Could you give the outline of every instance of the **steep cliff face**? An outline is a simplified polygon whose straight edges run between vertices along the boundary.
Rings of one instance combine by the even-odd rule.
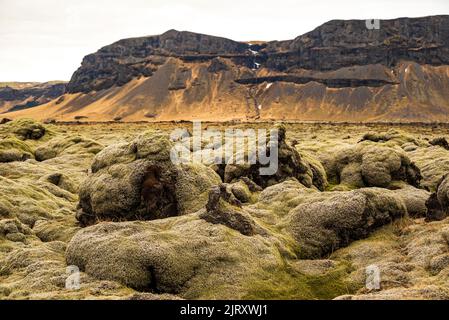
[[[367,28],[365,20],[334,20],[326,23],[312,31],[289,41],[275,42],[268,43],[265,50],[267,67],[281,71],[293,71],[298,68],[318,70],[334,70],[344,67],[358,65],[381,64],[390,67],[397,65],[402,60],[413,61],[422,64],[438,65],[449,64],[449,16],[433,16],[420,18],[404,18],[380,21],[380,28],[371,30]]]
[[[293,40],[262,43],[246,43],[200,34],[171,30],[161,35],[121,40],[85,57],[80,68],[76,71],[68,85],[64,101],[58,104],[53,102],[35,111],[35,116],[72,120],[77,116],[84,116],[91,120],[181,120],[203,119],[214,120],[241,119],[245,120],[270,119],[345,121],[449,121],[449,16],[433,16],[424,18],[381,20],[379,29],[367,29],[365,20],[331,21]],[[17,116],[24,113],[11,114]]]
[[[237,65],[253,68],[266,68],[272,71],[293,73],[301,69],[324,71],[359,65],[381,64],[390,67],[397,65],[402,60],[412,61],[422,64],[438,65],[449,64],[449,16],[435,16],[415,19],[406,18],[381,21],[380,29],[368,30],[365,20],[338,20],[330,21],[310,32],[288,41],[275,41],[264,44],[253,45],[201,34],[171,30],[161,35],[121,40],[85,57],[80,68],[74,74],[67,90],[72,93],[106,89],[114,85],[123,85],[138,76],[150,76],[172,56],[187,62],[199,62],[220,57],[229,59]]]
[[[160,66],[166,64],[168,57],[178,57],[187,60],[207,60],[220,55],[227,56],[235,56],[244,55],[248,45],[227,39],[189,32],[180,32],[173,29],[161,35],[121,40],[113,44],[100,49],[97,53],[89,55],[84,58],[81,66],[74,74],[68,86],[68,92],[87,92],[109,88],[114,85],[122,85],[139,76],[151,76]]]
[[[62,82],[48,82],[46,83],[3,83],[5,84],[0,83],[0,112],[10,112],[34,107],[48,102],[64,94],[66,83]]]

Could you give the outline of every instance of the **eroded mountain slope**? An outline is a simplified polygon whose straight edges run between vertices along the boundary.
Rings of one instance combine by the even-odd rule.
[[[63,100],[54,101],[40,108],[6,114],[13,118],[27,116],[43,119],[73,120],[75,116],[94,121],[115,120],[190,120],[194,119],[223,120],[239,119],[243,120],[274,119],[344,121],[448,121],[449,107],[449,16],[433,16],[421,18],[405,18],[381,21],[381,29],[368,30],[364,20],[330,21],[310,32],[291,40],[262,43],[247,43],[190,32],[171,30],[161,35],[121,40],[85,57],[80,67],[73,75]]]

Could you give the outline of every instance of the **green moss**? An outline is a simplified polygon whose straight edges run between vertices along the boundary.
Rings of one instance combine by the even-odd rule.
[[[0,134],[8,136],[14,136],[21,140],[38,140],[42,141],[46,140],[55,133],[52,129],[46,127],[40,123],[31,119],[17,119],[6,124],[2,126],[0,130]]]
[[[94,155],[101,151],[104,147],[104,146],[92,140],[84,138],[80,136],[76,136],[74,137],[57,137],[51,140],[37,148],[35,152],[36,160],[41,161],[47,160],[61,155],[68,154],[78,155],[79,156],[83,154],[90,154]]]
[[[332,299],[338,296],[346,294],[351,294],[357,291],[359,288],[357,284],[349,282],[347,279],[348,274],[354,269],[348,264],[343,263],[334,269],[324,274],[320,275],[311,276],[307,276],[306,283],[310,288],[312,292],[315,299]]]
[[[325,191],[349,191],[358,189],[359,187],[347,183],[344,183],[340,184],[331,184],[327,187]]]
[[[286,264],[281,268],[257,276],[257,279],[252,279],[248,286],[248,293],[242,298],[247,299],[301,300],[326,299],[331,299],[341,295],[354,293],[359,288],[354,284],[350,283],[345,279],[352,268],[347,264],[342,263],[330,271],[321,275],[306,275],[295,270]]]
[[[390,224],[383,227],[375,231],[368,237],[364,239],[358,240],[353,242],[347,246],[339,249],[332,254],[330,258],[337,261],[352,261],[357,260],[357,253],[359,249],[369,246],[373,252],[377,248],[387,248],[396,247],[398,243],[398,237],[397,233],[399,233],[402,227],[406,224],[410,223],[410,220],[406,219],[399,219]]]
[[[32,153],[32,150],[29,145],[28,145],[24,142],[18,139],[12,137],[10,138],[2,139],[0,142],[0,149],[4,149],[2,150],[9,149],[19,149],[23,151],[25,151],[29,153]]]
[[[8,138],[0,140],[0,162],[4,162],[21,161],[28,159],[33,158],[33,152],[30,146],[26,143],[14,137],[10,137]]]

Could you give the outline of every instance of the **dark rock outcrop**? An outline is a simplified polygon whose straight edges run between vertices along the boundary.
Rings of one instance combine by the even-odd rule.
[[[449,16],[433,16],[418,18],[404,18],[380,21],[380,29],[371,30],[367,28],[365,20],[332,20],[310,32],[291,40],[269,42],[265,50],[267,67],[281,71],[289,70],[293,68],[301,68],[317,70],[332,70],[357,65],[380,64],[392,66],[403,60],[415,61],[420,64],[429,64],[434,65],[449,64]]]
[[[306,84],[310,82],[316,82],[324,85],[329,88],[341,88],[372,87],[380,87],[384,86],[388,84],[393,85],[398,83],[381,79],[340,79],[336,78],[332,79],[326,79],[310,77],[299,76],[293,75],[279,75],[275,76],[264,76],[253,78],[246,78],[234,80],[238,83],[243,84],[260,84],[266,82],[270,83],[275,82],[283,82],[301,84]]]
[[[449,215],[449,175],[445,174],[441,179],[438,184],[435,192],[431,194],[429,198],[426,203],[427,210],[426,221],[444,220]]]
[[[12,121],[12,119],[7,118],[3,118],[0,120],[0,124],[5,124]]]
[[[447,150],[449,150],[449,144],[447,140],[443,137],[437,137],[439,138],[435,138],[429,141],[430,144],[435,146],[439,146]]]
[[[201,218],[213,224],[222,224],[230,228],[238,231],[244,235],[250,236],[260,232],[261,228],[256,224],[249,214],[242,210],[240,201],[227,189],[228,185],[226,184],[222,184],[213,188],[209,194],[209,199],[206,205],[206,212],[200,215]]]
[[[324,170],[319,170],[318,166],[319,162],[315,160],[316,163],[303,158],[297,150],[286,142],[286,130],[284,126],[277,126],[277,144],[274,145],[268,137],[266,146],[267,154],[271,156],[273,145],[277,150],[277,157],[273,160],[277,162],[275,173],[265,175],[261,174],[261,168],[265,168],[269,165],[262,165],[259,152],[257,155],[255,164],[226,164],[224,168],[224,182],[228,183],[233,182],[242,178],[246,178],[252,181],[259,186],[263,188],[287,180],[291,178],[295,178],[307,187],[315,187],[320,190],[324,190],[327,184],[326,174]]]

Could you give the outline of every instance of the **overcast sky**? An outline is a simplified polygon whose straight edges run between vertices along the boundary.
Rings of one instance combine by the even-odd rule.
[[[290,39],[313,29],[324,22],[334,19],[352,19],[412,17],[440,14],[449,14],[449,0],[398,0],[394,1],[382,0],[306,0],[274,0],[270,1],[258,0],[219,1],[205,0],[128,0],[124,1],[106,0],[0,0],[0,81],[32,81],[69,80],[72,74],[79,66],[84,55],[97,51],[101,47],[123,38],[159,34],[170,29],[185,30],[226,37],[236,40],[275,40]]]

